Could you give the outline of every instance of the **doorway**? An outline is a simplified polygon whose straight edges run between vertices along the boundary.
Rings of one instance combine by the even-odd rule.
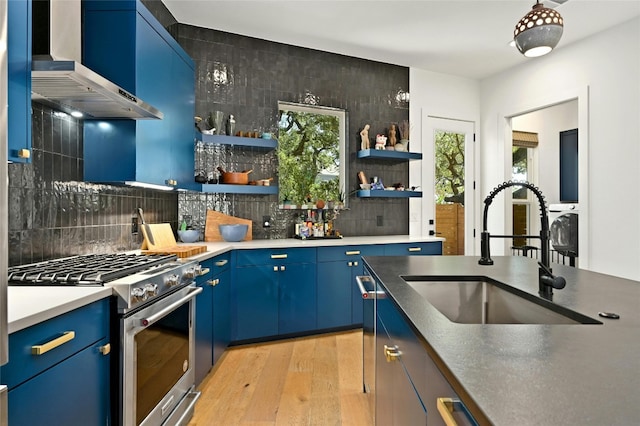
[[[443,255],[461,255],[474,253],[475,184],[475,167],[474,122],[426,116],[425,139],[426,143],[425,150],[425,158],[432,162],[425,170],[434,170],[425,177],[425,188],[433,188],[434,196],[433,200],[425,200],[425,203],[431,203],[427,211],[435,212],[435,235],[444,238]]]
[[[539,141],[536,150],[534,169],[537,175],[532,182],[543,192],[547,204],[560,203],[560,163],[559,148],[560,132],[581,127],[588,128],[588,86],[552,96],[545,102],[539,100],[534,104],[511,108],[515,113],[505,114],[504,140],[505,158],[509,165],[513,165],[513,151],[512,139],[513,131],[519,130],[537,133]],[[582,132],[580,140],[580,149],[578,155],[580,185],[579,190],[581,209],[588,207],[588,180],[586,172],[588,164],[588,132]],[[587,256],[588,248],[588,210],[585,215],[580,216],[579,242],[581,253]],[[505,196],[505,234],[515,227],[513,215],[513,206],[519,202],[509,194]],[[528,234],[538,234],[540,225],[538,205],[531,205],[529,209],[531,219],[528,229]],[[512,177],[513,170],[510,166],[505,181]],[[505,253],[509,250],[506,246],[513,241],[505,241]],[[587,268],[587,258],[583,266]]]

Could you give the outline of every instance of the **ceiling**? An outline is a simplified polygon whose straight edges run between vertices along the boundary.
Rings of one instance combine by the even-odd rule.
[[[481,79],[506,69],[535,59],[524,58],[514,47],[509,46],[516,23],[530,10],[536,0],[415,0],[411,1],[367,0],[262,0],[258,1],[242,0],[221,1],[213,0],[162,0],[178,22],[298,46],[310,48],[393,64],[477,79]],[[640,15],[640,0],[546,0],[544,6],[556,8],[564,18],[564,34],[556,49],[561,49],[579,40]]]

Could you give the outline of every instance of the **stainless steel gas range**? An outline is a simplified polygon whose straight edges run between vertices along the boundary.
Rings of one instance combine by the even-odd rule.
[[[193,414],[193,408],[200,393],[195,391],[194,356],[195,296],[203,290],[195,286],[195,278],[201,271],[197,262],[180,260],[174,255],[114,254],[76,256],[9,268],[9,285],[54,286],[108,286],[113,288],[114,299],[112,317],[112,347],[117,348],[118,358],[112,358],[112,384],[113,424],[126,426],[135,425],[185,425]]]

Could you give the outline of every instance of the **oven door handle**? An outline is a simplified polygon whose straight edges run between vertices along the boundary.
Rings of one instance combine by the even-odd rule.
[[[203,291],[203,287],[196,287],[185,296],[163,309],[157,312],[152,315],[141,320],[141,325],[146,327],[154,323],[158,320],[165,316],[169,313],[187,302]]]

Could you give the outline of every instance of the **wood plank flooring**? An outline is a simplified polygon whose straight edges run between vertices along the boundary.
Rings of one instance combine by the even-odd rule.
[[[279,425],[342,425],[364,426],[372,424],[367,397],[362,390],[362,329],[352,331],[333,333],[260,344],[239,346],[228,349],[200,386],[202,394],[195,407],[195,413],[188,426],[231,425],[256,426]]]

